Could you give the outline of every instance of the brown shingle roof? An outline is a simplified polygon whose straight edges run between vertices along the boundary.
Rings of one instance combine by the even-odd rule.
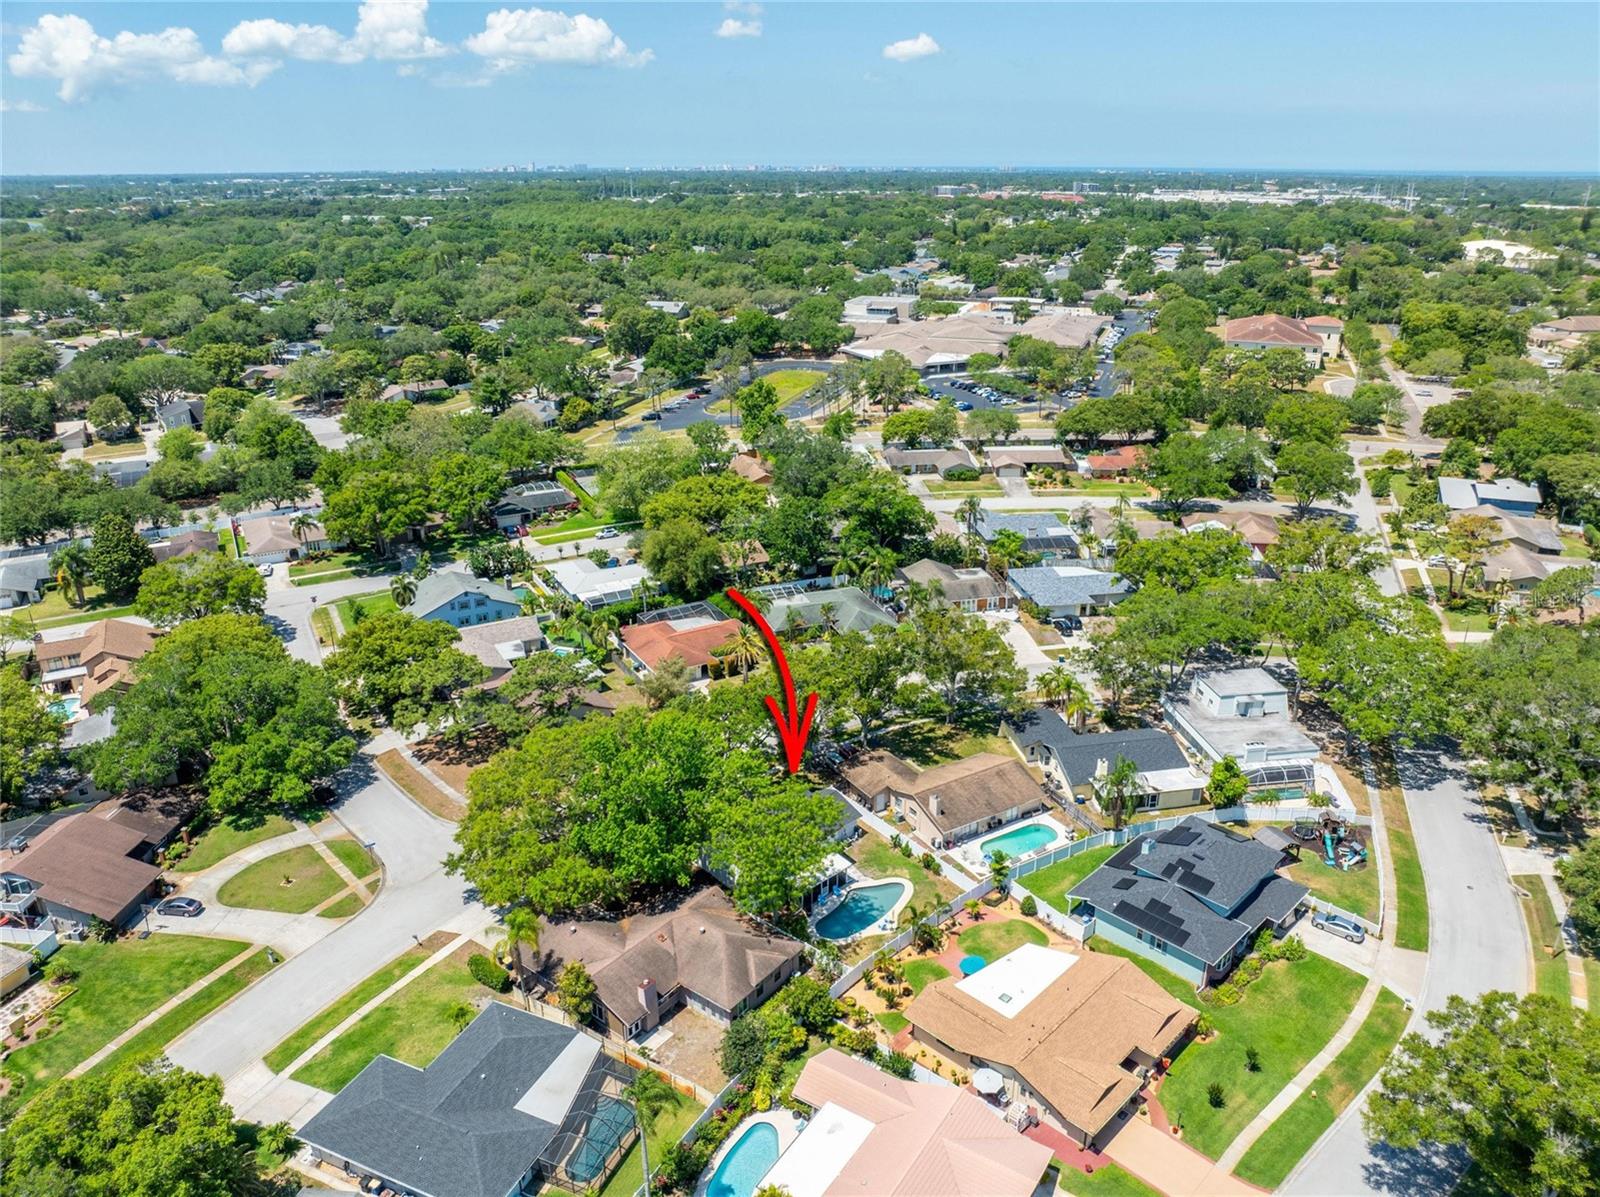
[[[846,780],[864,795],[872,796],[885,789],[915,799],[938,829],[948,832],[1016,807],[1033,804],[1041,798],[1041,786],[1018,760],[993,753],[982,753],[919,771],[890,752],[879,750],[861,757],[842,771]]]
[[[1135,1049],[1157,1059],[1167,1054],[1196,1016],[1195,1009],[1169,995],[1129,960],[1084,950],[1068,970],[1009,1018],[958,988],[961,978],[946,978],[927,987],[905,1011],[911,1023],[957,1051],[1004,1065],[1021,1077],[1062,1116],[1092,1136],[1098,1133],[1141,1085],[1138,1077],[1121,1066]]]
[[[114,920],[153,885],[161,870],[130,855],[145,849],[145,838],[142,832],[87,812],[68,817],[46,829],[21,853],[0,858],[0,868],[33,881],[43,900],[110,921]]]
[[[626,1023],[642,1015],[638,991],[641,983],[651,979],[662,998],[678,985],[730,1012],[752,993],[761,982],[801,953],[799,943],[761,933],[739,916],[721,889],[707,885],[662,911],[606,920],[541,921],[538,968],[549,976],[569,961],[582,961],[594,980],[601,1001]]]
[[[764,485],[770,483],[773,477],[771,471],[756,452],[748,450],[735,453],[729,464],[730,471],[750,481]]]
[[[120,683],[126,675],[131,664],[144,656],[154,644],[158,634],[151,628],[122,619],[107,619],[91,624],[79,637],[34,645],[35,658],[42,672],[63,667],[61,662],[75,656],[86,671],[80,695],[85,701]]]

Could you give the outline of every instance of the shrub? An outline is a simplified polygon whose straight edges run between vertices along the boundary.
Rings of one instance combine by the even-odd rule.
[[[1207,1012],[1202,1012],[1197,1015],[1193,1025],[1193,1032],[1196,1038],[1204,1039],[1210,1037],[1215,1031],[1213,1019]]]
[[[901,1079],[911,1079],[914,1063],[911,1057],[897,1051],[883,1052],[878,1057],[876,1062],[883,1070],[891,1075]]]
[[[474,953],[467,961],[468,970],[477,982],[498,993],[508,992],[511,987],[511,978],[503,968],[496,964],[486,954]]]
[[[958,466],[946,471],[944,476],[947,481],[958,482],[970,482],[977,481],[980,476],[979,470],[973,467],[965,466]]]
[[[1247,1071],[1254,1072],[1260,1071],[1260,1052],[1253,1046],[1248,1046],[1245,1051],[1245,1063]]]
[[[898,850],[903,857],[907,859],[912,859],[915,854],[913,847],[908,841],[902,840],[898,846]]]
[[[1029,894],[1024,897],[1020,905],[1021,912],[1024,916],[1033,917],[1037,915],[1037,902],[1033,895]]]
[[[1230,982],[1226,982],[1212,989],[1212,999],[1215,1004],[1223,1006],[1230,1006],[1237,1003],[1242,998],[1242,991],[1235,985]]]
[[[937,871],[938,867],[938,861],[934,854],[930,851],[922,854],[919,861],[924,870],[931,873]]]
[[[1214,1108],[1220,1109],[1224,1107],[1225,1101],[1223,1088],[1219,1082],[1211,1082],[1207,1088],[1207,1098],[1210,1105]]]
[[[68,984],[77,979],[79,974],[77,968],[65,960],[55,959],[50,961],[44,966],[43,975],[48,983],[56,986]]]

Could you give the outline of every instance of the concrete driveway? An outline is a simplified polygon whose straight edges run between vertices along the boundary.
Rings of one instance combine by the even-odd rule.
[[[362,911],[280,966],[170,1044],[167,1055],[182,1066],[222,1077],[236,1106],[251,1094],[234,1082],[276,1044],[359,981],[435,930],[479,933],[494,920],[460,879],[446,875],[441,862],[453,846],[453,825],[436,818],[405,798],[363,755],[343,777],[349,791],[336,810],[337,819],[360,841],[368,844],[384,864],[385,882],[376,899]]]
[[[1446,750],[1411,750],[1399,755],[1400,777],[1418,848],[1429,901],[1430,927],[1428,960],[1413,1030],[1426,1029],[1420,1015],[1443,1007],[1451,993],[1472,998],[1490,990],[1528,991],[1529,947],[1525,926],[1497,844],[1460,760]],[[1363,1101],[1356,1101],[1304,1159],[1279,1192],[1344,1197],[1354,1194],[1445,1195],[1451,1191],[1463,1165],[1459,1154],[1434,1151],[1403,1152],[1369,1144],[1360,1123]]]

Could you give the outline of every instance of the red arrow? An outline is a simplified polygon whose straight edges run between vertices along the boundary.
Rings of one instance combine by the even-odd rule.
[[[775,697],[768,695],[765,700],[784,750],[788,772],[792,774],[799,770],[819,696],[814,691],[808,695],[802,713],[798,708],[796,693],[789,665],[782,647],[770,626],[752,602],[736,589],[728,588],[726,595],[750,617],[766,641],[784,686],[786,706],[781,709]]]

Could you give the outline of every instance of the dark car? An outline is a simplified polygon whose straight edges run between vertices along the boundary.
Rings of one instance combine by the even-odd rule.
[[[644,421],[658,421],[662,419],[661,412],[650,411],[642,414],[640,418]]]
[[[955,404],[956,409],[963,412],[973,410],[974,405],[970,401],[962,400]]]
[[[204,911],[204,906],[198,899],[187,897],[173,897],[162,901],[156,908],[156,914],[164,916],[188,918],[197,917]]]

